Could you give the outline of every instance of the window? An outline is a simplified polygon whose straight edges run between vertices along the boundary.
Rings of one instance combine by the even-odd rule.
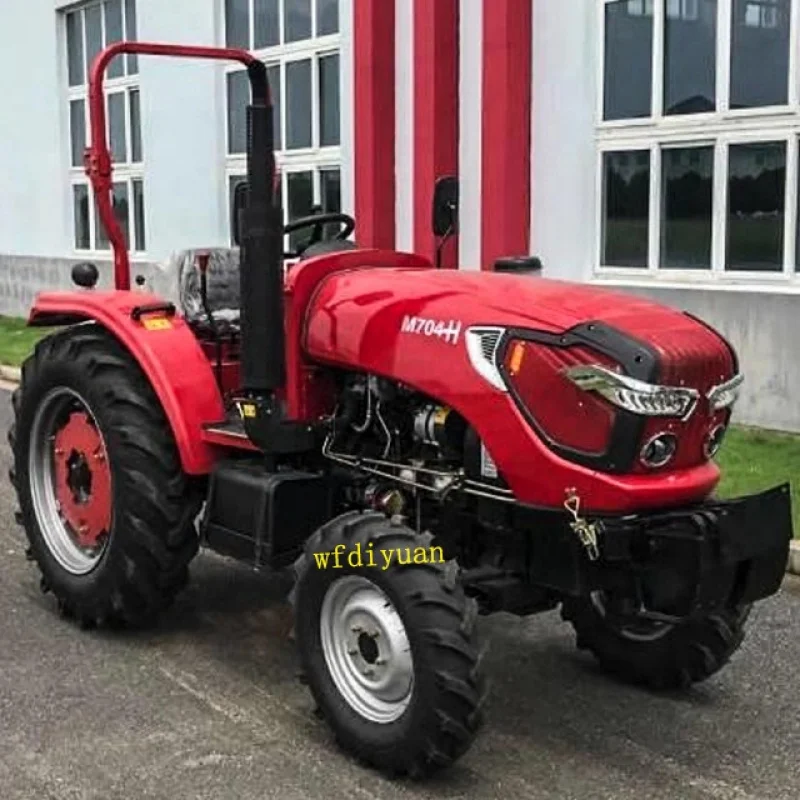
[[[281,176],[281,200],[286,221],[311,214],[314,207],[336,212],[341,208],[340,67],[339,0],[225,0],[225,38],[227,46],[242,47],[256,52],[267,65],[274,110],[276,157]],[[229,192],[246,174],[246,107],[250,98],[249,80],[239,66],[228,67],[226,78],[227,171]]]
[[[800,45],[800,0],[601,0],[602,99],[598,109],[598,268],[633,275],[666,275],[688,280],[738,280],[795,279],[799,253],[800,115],[797,50]]]
[[[84,151],[88,143],[89,117],[87,101],[88,77],[94,58],[105,47],[119,40],[136,40],[136,0],[103,0],[85,4],[65,14],[65,27],[67,50],[67,100],[69,107],[70,165],[71,198],[74,223],[74,248],[78,251],[103,251],[111,248],[99,219],[91,187],[83,167]],[[135,56],[117,57],[109,66],[106,79],[107,136],[114,166],[113,206],[129,247],[135,252],[143,252],[146,248],[145,213],[145,192],[141,127],[141,101],[138,76],[138,61]]]

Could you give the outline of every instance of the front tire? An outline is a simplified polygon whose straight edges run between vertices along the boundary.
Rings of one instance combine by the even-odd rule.
[[[39,564],[42,588],[54,594],[63,613],[76,618],[85,626],[108,624],[144,625],[169,605],[188,579],[188,564],[199,548],[194,522],[202,498],[183,472],[171,429],[150,384],[132,357],[109,333],[94,325],[79,325],[43,339],[23,366],[21,384],[13,396],[15,422],[8,435],[15,462],[10,476],[20,501],[20,517],[30,544],[29,555]]]
[[[724,667],[743,641],[745,625],[751,606],[726,609],[677,624],[647,623],[637,626],[624,626],[607,613],[600,597],[590,598],[569,598],[563,602],[562,617],[571,623],[576,633],[578,648],[591,651],[606,671],[627,682],[660,691],[686,688],[692,684],[706,680]]]
[[[353,512],[333,520],[311,537],[296,567],[298,581],[294,591],[296,637],[306,678],[315,700],[341,746],[364,762],[392,775],[422,777],[451,764],[468,749],[481,724],[481,710],[485,692],[481,666],[481,652],[476,631],[477,605],[466,597],[458,581],[456,563],[392,565],[384,570],[379,550],[429,548],[431,536],[419,536],[401,524],[382,515]],[[346,547],[341,568],[319,569],[313,554],[334,552],[338,544]],[[374,547],[376,566],[350,567],[346,555],[360,546],[362,554]]]

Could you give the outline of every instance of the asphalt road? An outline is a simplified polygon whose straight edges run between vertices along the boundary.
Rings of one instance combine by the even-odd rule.
[[[326,727],[314,716],[311,698],[296,678],[297,664],[288,631],[284,586],[206,553],[195,561],[192,585],[156,630],[138,634],[82,632],[56,614],[52,597],[40,594],[36,570],[25,561],[22,532],[14,525],[14,498],[4,479],[0,487],[0,798],[95,798],[99,800],[149,798],[297,798],[649,798],[769,800],[800,797],[800,730],[795,673],[800,661],[800,584],[790,585],[755,611],[745,646],[724,673],[690,692],[665,697],[626,687],[601,675],[591,658],[575,651],[571,631],[553,614],[522,620],[501,615],[484,623],[493,642],[489,667],[493,684],[486,727],[470,752],[452,770],[426,783],[389,782],[338,752]],[[4,435],[10,416],[7,392],[0,392],[0,468],[4,477],[10,464]]]

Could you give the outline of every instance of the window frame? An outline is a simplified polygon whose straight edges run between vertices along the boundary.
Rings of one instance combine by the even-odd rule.
[[[276,166],[281,176],[281,200],[284,223],[289,223],[288,173],[312,172],[313,203],[322,205],[321,173],[327,170],[339,170],[340,174],[345,170],[342,141],[344,126],[340,121],[340,141],[338,145],[321,147],[320,60],[331,55],[338,55],[340,72],[339,95],[340,120],[343,116],[342,73],[342,9],[339,7],[339,29],[336,33],[317,36],[318,22],[318,0],[310,0],[311,36],[307,39],[284,43],[285,27],[284,0],[279,0],[279,44],[257,50],[253,49],[255,33],[254,0],[248,0],[248,42],[250,49],[268,68],[279,67],[281,120],[280,125],[282,150],[276,151]],[[311,118],[312,132],[311,147],[287,149],[287,115],[286,68],[288,63],[311,60]],[[246,157],[244,153],[230,153],[230,139],[227,96],[228,75],[243,71],[236,63],[224,67],[223,87],[225,174],[223,183],[224,201],[223,208],[227,209],[228,228],[230,224],[229,188],[231,179],[246,175]],[[220,3],[222,43],[227,46],[226,1]]]
[[[695,114],[665,115],[663,109],[665,62],[664,42],[667,2],[654,0],[651,105],[651,116],[626,120],[604,120],[605,44],[605,7],[616,0],[599,0],[596,4],[599,53],[595,116],[596,141],[594,275],[603,278],[665,283],[731,285],[741,284],[771,286],[800,283],[800,268],[797,236],[800,171],[800,0],[790,0],[790,16],[788,101],[786,105],[730,110],[730,67],[734,0],[717,0],[716,73],[716,111]],[[758,142],[784,142],[786,146],[786,169],[783,266],[780,271],[726,271],[729,146]],[[714,150],[711,269],[677,269],[661,267],[662,177],[662,150],[666,148],[712,146]],[[609,151],[650,150],[650,190],[648,264],[646,268],[617,266],[602,263],[604,216],[604,154]]]
[[[86,146],[90,139],[90,118],[88,96],[88,66],[86,62],[86,29],[84,17],[86,9],[97,6],[103,8],[106,0],[91,0],[63,10],[61,24],[64,58],[64,75],[67,128],[69,177],[70,250],[74,256],[103,259],[111,257],[111,249],[98,247],[100,222],[92,186],[83,166],[73,166],[72,159],[71,107],[73,102],[83,101]],[[147,186],[145,178],[145,155],[143,143],[142,96],[139,68],[131,72],[131,57],[123,56],[125,64],[122,77],[106,77],[104,85],[106,116],[106,137],[111,147],[110,128],[109,99],[111,95],[124,94],[124,127],[126,154],[126,162],[113,162],[113,184],[123,183],[127,185],[129,250],[132,260],[146,260],[148,238],[147,211]],[[84,69],[84,83],[70,87],[68,72],[69,55],[67,36],[67,18],[74,14],[79,15]],[[86,186],[89,200],[89,249],[78,249],[76,241],[74,191],[76,185]],[[136,250],[137,236],[133,185],[136,180],[142,183],[144,198],[144,250]],[[142,159],[138,162],[132,162],[133,130],[131,124],[131,92],[139,93],[139,135]],[[122,39],[128,38],[128,4],[136,4],[138,0],[122,0]],[[102,42],[106,44],[106,13],[100,11]]]

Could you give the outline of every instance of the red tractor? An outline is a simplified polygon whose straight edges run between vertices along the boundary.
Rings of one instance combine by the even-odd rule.
[[[724,503],[712,496],[720,474],[712,459],[722,443],[742,381],[735,353],[722,337],[698,319],[639,298],[513,272],[536,266],[532,260],[507,260],[488,273],[441,270],[419,255],[359,248],[347,239],[356,222],[344,214],[313,215],[284,227],[276,196],[271,107],[265,66],[245,51],[120,42],[98,56],[90,82],[91,142],[85,163],[114,253],[115,291],[97,291],[94,265],[74,268],[75,291],[38,295],[29,324],[63,327],[43,340],[26,363],[14,398],[13,481],[42,586],[83,626],[147,623],[168,606],[184,585],[199,543],[261,569],[294,568],[294,631],[306,681],[343,748],[390,774],[426,775],[465,753],[480,725],[485,691],[476,617],[499,610],[524,615],[558,608],[602,665],[624,679],[658,688],[682,687],[716,673],[739,647],[751,604],[778,591],[792,534],[788,486]],[[111,163],[104,130],[103,77],[109,61],[122,53],[238,60],[246,65],[251,83],[247,182],[234,194],[240,249],[187,252],[173,264],[179,303],[130,287],[129,256],[111,205]],[[449,179],[437,186],[434,219],[438,235],[453,231],[457,220],[457,186]],[[308,228],[309,238],[286,259],[284,234]]]

